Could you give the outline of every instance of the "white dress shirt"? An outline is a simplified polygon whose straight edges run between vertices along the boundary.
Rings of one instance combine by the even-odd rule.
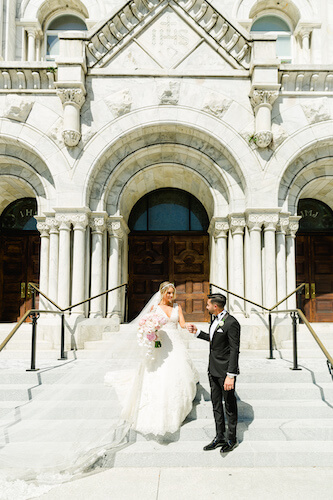
[[[212,341],[214,333],[217,327],[219,322],[221,322],[224,317],[227,313],[227,312],[225,309],[219,313],[211,324],[209,328],[210,341],[211,340]],[[237,374],[235,374],[227,372],[227,375],[231,378],[233,378],[237,376]],[[196,334],[197,337],[201,332],[201,329],[198,328]]]

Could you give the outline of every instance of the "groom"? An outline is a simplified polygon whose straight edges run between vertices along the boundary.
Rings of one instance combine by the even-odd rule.
[[[212,320],[208,333],[203,332],[193,324],[189,324],[188,328],[190,332],[195,334],[199,338],[206,340],[210,342],[210,348],[208,373],[211,390],[211,397],[216,429],[216,435],[212,442],[205,446],[204,450],[211,450],[221,447],[221,454],[232,451],[238,444],[236,438],[237,416],[237,403],[235,393],[235,387],[236,377],[239,373],[238,363],[240,340],[240,326],[237,320],[224,309],[226,301],[225,296],[219,293],[208,295],[207,305],[206,308],[212,316]],[[226,440],[225,436],[225,420],[222,402],[224,398],[226,414],[228,418],[228,435]]]

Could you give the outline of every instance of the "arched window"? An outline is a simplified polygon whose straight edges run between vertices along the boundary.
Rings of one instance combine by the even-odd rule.
[[[306,198],[299,200],[297,213],[302,217],[299,222],[299,232],[323,232],[321,231],[329,232],[333,232],[333,212],[331,208],[323,202],[316,199]]]
[[[152,192],[146,195],[135,204],[131,212],[128,225],[131,231],[207,231],[209,223],[208,217],[204,207],[199,200],[189,193],[176,188],[164,188]]]
[[[9,204],[3,212],[0,217],[0,230],[37,230],[37,225],[36,227],[37,222],[34,217],[37,213],[37,203],[35,198],[21,198]]]
[[[267,15],[257,19],[252,25],[251,32],[272,33],[277,35],[276,48],[277,55],[282,63],[290,63],[292,60],[292,48],[291,31],[286,21],[281,18],[277,16],[271,15]]]
[[[59,55],[59,40],[58,36],[59,32],[64,31],[86,31],[87,27],[84,21],[79,17],[75,15],[69,14],[65,14],[57,17],[52,20],[49,25],[46,32],[46,59],[50,60],[55,58],[55,56]]]

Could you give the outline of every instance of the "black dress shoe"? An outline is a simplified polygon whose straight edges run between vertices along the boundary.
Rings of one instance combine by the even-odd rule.
[[[224,438],[215,437],[208,445],[204,446],[203,450],[206,451],[215,450],[213,449],[227,445],[227,443]]]
[[[222,446],[220,452],[221,454],[230,452],[238,446],[238,442],[236,441],[232,441],[228,440],[225,444],[226,445]]]

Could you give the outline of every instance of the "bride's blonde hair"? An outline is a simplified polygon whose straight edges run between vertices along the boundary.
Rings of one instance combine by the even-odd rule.
[[[166,281],[161,283],[159,289],[162,298],[164,295],[171,286],[174,290],[174,301],[176,298],[176,288],[174,284],[169,282],[170,281]]]

